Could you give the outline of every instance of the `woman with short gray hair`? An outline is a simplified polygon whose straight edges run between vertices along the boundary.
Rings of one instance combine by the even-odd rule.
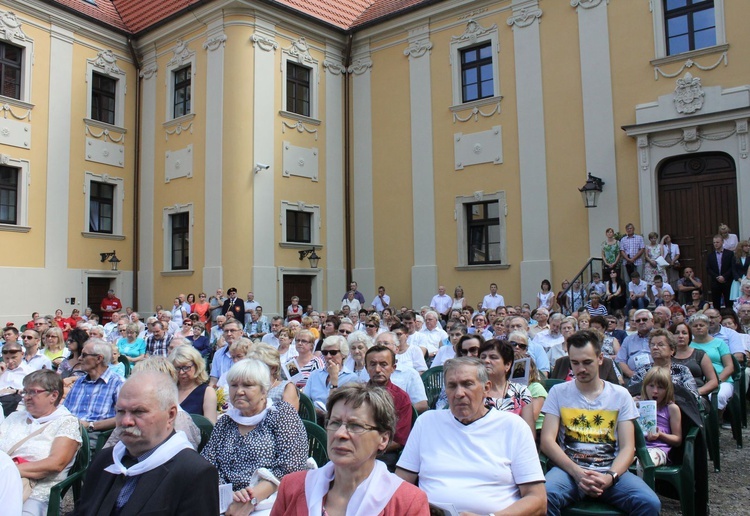
[[[244,514],[272,507],[278,483],[286,474],[305,469],[308,452],[307,436],[302,422],[294,408],[284,401],[275,404],[267,395],[272,382],[270,370],[267,365],[259,360],[245,359],[234,364],[226,375],[232,407],[218,420],[209,440],[202,452],[203,457],[218,469],[220,485],[230,483],[234,492],[233,502],[226,514]]]

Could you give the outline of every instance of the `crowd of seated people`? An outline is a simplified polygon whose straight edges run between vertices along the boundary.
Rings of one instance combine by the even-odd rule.
[[[567,495],[574,483],[584,495],[606,501],[632,514],[653,514],[659,498],[641,497],[638,506],[628,501],[632,492],[643,487],[626,472],[633,455],[616,451],[632,444],[632,420],[638,416],[631,394],[659,401],[661,433],[649,441],[655,458],[679,443],[680,428],[669,402],[687,392],[698,406],[708,407],[708,397],[715,395],[722,412],[735,391],[733,357],[745,364],[750,338],[750,280],[740,279],[737,301],[720,310],[702,301],[699,288],[686,291],[687,303],[679,305],[672,295],[700,282],[687,273],[675,292],[659,277],[658,268],[649,272],[647,302],[617,280],[570,286],[575,295],[560,302],[546,281],[534,307],[506,305],[495,283],[476,307],[469,305],[460,286],[452,298],[442,292],[418,310],[392,307],[382,288],[375,305],[346,303],[361,296],[354,283],[341,303],[350,310],[328,312],[297,304],[284,316],[266,316],[257,301],[238,299],[234,288],[197,304],[175,298],[173,310],[158,309],[143,321],[133,310],[109,312],[105,324],[93,313],[35,317],[21,331],[12,324],[4,328],[0,388],[5,423],[0,424],[0,449],[17,462],[20,476],[32,485],[23,503],[29,514],[44,514],[51,486],[65,476],[80,445],[95,449],[100,436],[107,439],[108,460],[126,472],[133,434],[127,426],[141,424],[140,417],[120,417],[133,408],[120,401],[125,366],[135,374],[163,374],[175,386],[175,404],[161,403],[171,433],[154,445],[157,451],[183,432],[187,446],[197,449],[201,437],[190,415],[203,416],[216,427],[200,453],[232,496],[224,511],[230,515],[266,510],[274,514],[303,514],[321,507],[331,514],[344,514],[349,504],[377,508],[385,514],[427,514],[429,503],[454,506],[458,512],[496,513],[512,507],[528,514],[557,514],[576,499]],[[566,419],[581,394],[593,403],[588,409],[615,412],[616,439],[607,436],[585,460],[584,437],[574,444],[557,436],[579,431]],[[306,433],[299,415],[304,395],[312,400],[319,425],[328,431],[329,466],[308,472]],[[420,373],[443,366],[443,386],[430,405]],[[39,426],[46,428],[27,441],[48,440],[46,451],[21,456],[13,446]],[[543,476],[536,456],[539,447],[557,466]],[[617,289],[633,302],[617,306]],[[549,378],[563,381],[548,391],[543,383]],[[638,268],[628,273],[631,283],[639,284]],[[662,393],[665,373],[670,378],[669,393]],[[602,275],[621,274],[615,263]],[[517,465],[506,471],[501,465],[512,458]],[[440,473],[447,462],[456,467],[452,473]],[[90,441],[81,444],[81,427],[86,429]],[[498,440],[498,427],[513,437]],[[643,259],[657,263],[653,248]],[[489,473],[496,484],[486,484],[482,474]],[[481,484],[494,492],[470,489]]]

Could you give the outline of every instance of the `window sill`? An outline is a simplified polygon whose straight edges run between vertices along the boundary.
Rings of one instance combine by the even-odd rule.
[[[125,240],[125,235],[113,234],[102,233],[90,232],[80,232],[84,238],[89,238],[109,240]]]
[[[653,66],[660,66],[666,64],[677,62],[680,62],[702,56],[725,52],[729,49],[729,44],[722,44],[682,53],[668,56],[651,60],[650,63]]]
[[[488,264],[486,265],[465,265],[453,267],[456,271],[467,271],[490,270],[506,270],[512,267],[508,264]]]
[[[281,117],[290,119],[313,125],[320,125],[321,121],[317,119],[306,116],[292,112],[287,111],[283,110],[279,110],[279,114]]]
[[[32,227],[18,225],[8,224],[4,224],[0,223],[0,231],[26,233],[30,232],[31,228]]]
[[[481,107],[488,105],[498,104],[502,101],[503,97],[502,95],[498,96],[489,97],[469,102],[455,105],[449,108],[451,112],[458,112]]]
[[[83,118],[86,125],[92,126],[123,134],[127,133],[127,129],[123,127],[92,119],[88,118]]]
[[[29,103],[10,97],[0,95],[0,103],[21,108],[23,109],[32,110],[36,105]]]
[[[313,248],[317,250],[323,249],[323,245],[320,244],[306,243],[281,242],[280,242],[278,246],[282,248],[297,249],[308,249]]]
[[[192,113],[168,120],[162,124],[164,128],[170,128],[181,124],[185,122],[191,122],[195,117],[195,113]]]
[[[194,274],[194,270],[173,270],[171,271],[163,271],[161,272],[161,276],[191,276]]]

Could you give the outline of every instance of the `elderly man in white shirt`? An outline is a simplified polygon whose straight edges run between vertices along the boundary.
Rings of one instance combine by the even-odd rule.
[[[533,338],[535,343],[540,345],[547,351],[554,346],[563,342],[564,338],[560,331],[560,327],[564,317],[561,313],[556,313],[549,317],[549,328],[537,333]]]
[[[434,311],[427,311],[424,317],[425,324],[420,332],[426,339],[428,343],[428,351],[434,348],[437,351],[448,337],[447,333],[440,326],[438,322],[438,314]]]

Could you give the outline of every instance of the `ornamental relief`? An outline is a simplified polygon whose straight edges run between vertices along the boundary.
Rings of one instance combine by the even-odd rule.
[[[705,94],[703,90],[700,77],[693,77],[688,71],[683,78],[678,79],[674,94],[674,102],[677,112],[681,114],[692,114],[701,109],[703,105]]]
[[[102,71],[108,75],[123,75],[127,74],[117,65],[117,59],[112,50],[105,50],[97,53],[97,59],[89,60],[87,61],[94,67]]]
[[[497,25],[495,24],[487,28],[483,27],[476,21],[472,19],[468,22],[464,33],[459,36],[452,36],[451,41],[460,43],[464,42],[475,43],[477,39],[490,33],[497,31]]]
[[[21,25],[14,12],[0,11],[0,38],[10,41],[14,39],[21,41],[31,41],[31,39],[25,34],[21,28]]]

